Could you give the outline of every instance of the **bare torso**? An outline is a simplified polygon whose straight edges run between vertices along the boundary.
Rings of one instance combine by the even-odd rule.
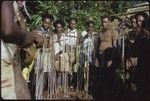
[[[107,49],[108,48],[112,48],[113,46],[113,41],[116,41],[118,36],[117,34],[119,34],[115,31],[112,30],[108,30],[104,32],[102,37],[101,38],[101,44],[99,48],[100,51],[103,51]]]

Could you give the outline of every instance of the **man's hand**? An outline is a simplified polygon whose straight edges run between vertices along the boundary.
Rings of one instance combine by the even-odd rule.
[[[44,40],[43,36],[39,35],[35,33],[26,33],[24,36],[24,40],[22,45],[21,46],[25,48],[28,47],[30,47],[34,42],[36,46],[36,48],[38,48],[42,47]]]
[[[38,48],[42,47],[42,46],[44,42],[44,37],[38,34],[35,34],[34,32],[34,40],[33,38],[35,45],[36,43],[36,48]]]
[[[95,60],[95,66],[98,67],[99,67],[99,62],[97,58]]]
[[[108,61],[107,64],[108,69],[112,64],[112,61]]]
[[[34,34],[35,33],[25,33],[24,35],[24,39],[22,45],[21,43],[21,47],[25,47],[23,48],[29,47],[33,44]]]

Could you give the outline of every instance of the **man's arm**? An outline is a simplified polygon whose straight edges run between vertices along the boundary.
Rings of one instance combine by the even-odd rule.
[[[4,1],[2,2],[1,17],[1,27],[2,32],[3,36],[2,34],[3,39],[5,39],[5,41],[12,42],[19,44],[21,43],[21,45],[26,47],[27,46],[31,45],[33,43],[33,39],[35,39],[35,41],[39,41],[40,38],[36,35],[33,33],[26,31],[22,31],[16,23],[15,24],[14,17],[14,12],[13,5],[13,1]]]
[[[119,35],[117,31],[115,29],[112,33],[112,45],[115,49],[117,46],[117,41],[119,37]]]
[[[2,18],[1,16],[1,22],[2,32],[4,35],[5,36],[9,39],[9,38],[13,38],[22,39],[23,40],[25,34],[26,33],[21,31],[21,30],[14,21],[14,14],[13,5],[13,1],[3,1],[2,4],[2,10],[1,8],[2,12],[1,10],[2,15],[1,13]]]

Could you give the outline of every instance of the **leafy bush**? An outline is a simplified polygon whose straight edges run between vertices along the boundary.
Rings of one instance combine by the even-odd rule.
[[[101,24],[100,20],[101,16],[106,15],[110,15],[125,12],[127,8],[131,7],[132,6],[134,2],[132,1],[47,1],[40,0],[36,1],[29,1],[27,6],[29,11],[32,16],[32,20],[28,22],[29,29],[32,30],[34,29],[41,24],[41,17],[42,13],[47,12],[53,15],[54,16],[54,20],[61,19],[66,22],[67,19],[71,17],[76,17],[79,21],[78,25],[78,29],[83,30],[85,29],[85,24],[89,17],[92,17],[96,24],[96,29],[97,31],[100,30]]]

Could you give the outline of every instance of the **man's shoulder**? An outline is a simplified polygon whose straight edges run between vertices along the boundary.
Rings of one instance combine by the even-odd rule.
[[[34,30],[38,31],[42,31],[42,30],[41,26],[39,26]]]
[[[93,32],[94,37],[95,36],[99,36],[99,33],[97,32]]]
[[[64,30],[64,34],[67,34],[68,32],[68,28],[65,28]]]
[[[38,26],[34,31],[42,34],[46,32],[47,31],[43,30],[41,26]]]
[[[111,32],[115,34],[118,34],[118,31],[115,29],[111,29]]]
[[[113,38],[115,36],[116,37],[120,36],[119,35],[118,31],[116,29],[112,29],[111,32],[113,34],[111,34]]]

